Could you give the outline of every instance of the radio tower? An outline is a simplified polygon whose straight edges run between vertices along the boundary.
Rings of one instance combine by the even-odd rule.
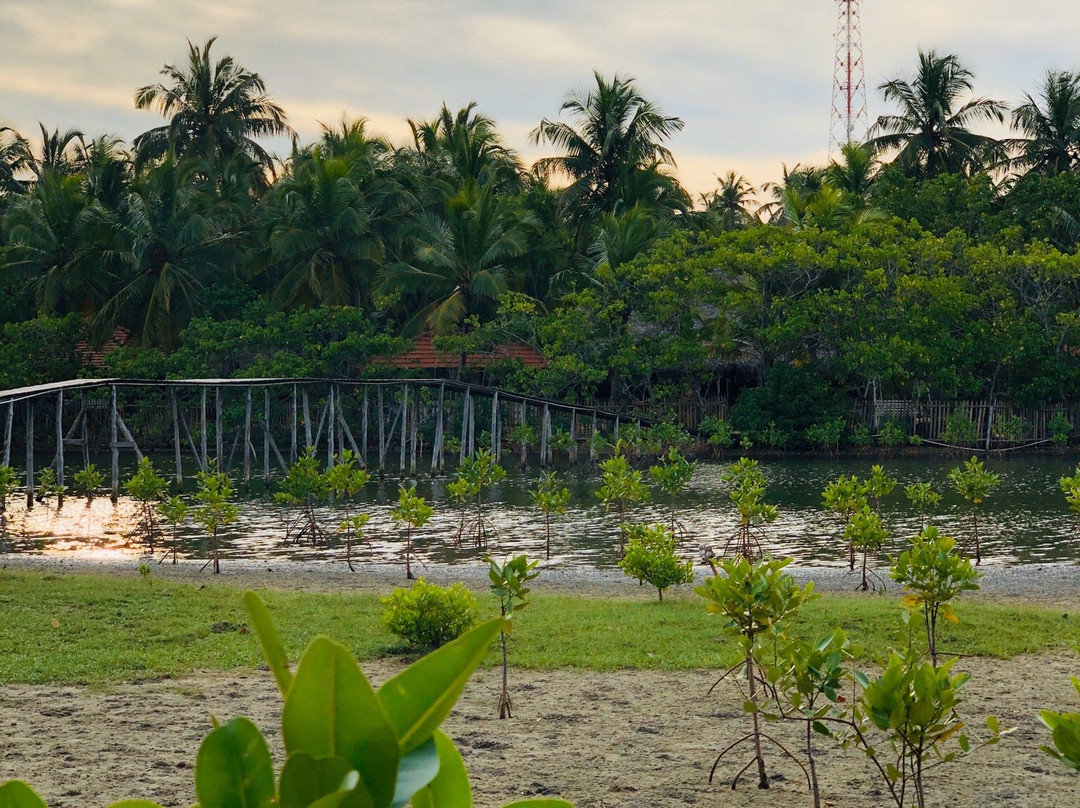
[[[861,0],[837,0],[839,6],[838,23],[835,39],[836,49],[832,101],[829,153],[830,158],[834,157],[845,144],[852,142],[861,142],[869,129],[865,82],[859,4]]]

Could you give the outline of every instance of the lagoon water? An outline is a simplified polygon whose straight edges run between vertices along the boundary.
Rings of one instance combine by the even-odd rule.
[[[917,481],[931,482],[944,498],[932,522],[962,543],[971,533],[970,510],[947,486],[947,475],[962,459],[919,456],[887,460],[796,458],[760,462],[769,484],[765,500],[778,506],[779,518],[760,533],[761,549],[777,555],[792,556],[800,564],[840,566],[845,564],[838,518],[821,508],[821,490],[839,474],[867,475],[873,462],[881,462],[900,484],[881,505],[892,537],[884,552],[894,551],[919,530],[921,518],[908,504],[902,486]],[[1036,455],[987,460],[987,468],[1000,474],[1001,483],[979,509],[979,529],[985,563],[1006,565],[1080,561],[1080,515],[1069,511],[1057,479],[1075,470],[1075,457]],[[135,534],[136,504],[123,497],[115,507],[107,497],[96,499],[88,509],[83,499],[69,496],[62,509],[38,505],[28,513],[17,495],[7,513],[8,543],[0,551],[96,558],[139,558],[148,551]],[[618,524],[594,495],[600,485],[598,472],[583,467],[560,472],[573,497],[567,513],[553,519],[552,560],[570,567],[613,567],[617,561]],[[252,497],[244,500],[239,522],[223,530],[220,548],[222,558],[318,560],[341,563],[345,557],[345,545],[339,538],[312,548],[310,543],[285,543],[284,510],[266,498]],[[701,462],[687,491],[676,506],[681,548],[686,557],[697,557],[699,545],[711,544],[719,554],[735,529],[738,519],[720,479],[723,463]],[[492,492],[488,515],[497,534],[486,550],[494,554],[521,552],[544,555],[543,516],[532,506],[528,491],[538,472],[526,474],[512,472]],[[416,478],[417,491],[435,505],[435,515],[414,539],[420,559],[440,563],[476,563],[483,550],[453,547],[461,514],[446,495],[446,478]],[[355,507],[370,514],[366,544],[354,548],[354,558],[388,563],[401,559],[402,535],[389,516],[397,500],[398,478],[372,482]],[[181,527],[176,542],[180,558],[208,558],[208,543],[194,524]],[[667,521],[668,504],[654,500],[631,513],[632,521]],[[343,513],[340,508],[318,508],[322,526],[332,536]]]

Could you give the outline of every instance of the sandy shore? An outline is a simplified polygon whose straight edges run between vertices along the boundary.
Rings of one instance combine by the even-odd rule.
[[[181,560],[178,564],[150,562],[154,577],[203,584],[217,583],[242,588],[262,588],[317,591],[368,591],[387,592],[389,588],[406,584],[403,565],[357,564],[353,573],[342,563],[232,560],[223,561],[219,576],[202,569],[205,562]],[[981,566],[980,591],[965,594],[965,599],[1017,600],[1050,606],[1080,604],[1080,563],[1003,566],[991,564]],[[533,590],[604,596],[623,594],[632,598],[640,591],[636,583],[616,570],[544,565],[541,576],[533,583]],[[79,574],[138,575],[139,558],[99,560],[55,555],[0,554],[0,569]],[[800,583],[812,580],[820,591],[854,591],[860,580],[857,574],[838,567],[792,565],[788,569]],[[471,586],[488,587],[486,567],[479,564],[440,565],[429,564],[416,568],[416,574],[439,584],[461,581]],[[888,578],[887,568],[878,568],[874,576],[891,591],[898,591],[898,586]],[[710,574],[707,567],[697,568],[699,580]]]

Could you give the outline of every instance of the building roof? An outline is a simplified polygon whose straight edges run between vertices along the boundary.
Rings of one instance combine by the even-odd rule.
[[[117,326],[114,330],[113,335],[99,347],[95,347],[90,343],[84,340],[78,342],[75,347],[76,353],[84,367],[98,369],[105,368],[104,358],[107,354],[119,347],[137,345],[137,341],[133,337],[131,332],[121,326]]]
[[[434,349],[432,334],[421,334],[414,339],[414,346],[410,351],[382,361],[386,364],[401,368],[438,369],[457,368],[461,359],[456,353]],[[536,368],[547,368],[547,363],[543,355],[523,343],[503,343],[485,351],[469,352],[466,357],[466,367],[486,367],[501,361],[520,360],[525,367]]]

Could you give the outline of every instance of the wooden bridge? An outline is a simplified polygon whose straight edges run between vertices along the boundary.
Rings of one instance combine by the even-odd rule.
[[[204,472],[213,462],[218,469],[231,470],[239,447],[245,487],[249,487],[254,467],[261,460],[263,484],[268,487],[275,464],[284,472],[308,448],[325,457],[328,467],[343,448],[354,451],[363,465],[386,475],[395,451],[399,475],[415,475],[427,451],[431,452],[426,471],[436,475],[444,470],[449,436],[458,435],[458,461],[475,451],[478,440],[478,408],[490,448],[498,457],[513,438],[523,466],[529,455],[530,430],[514,428],[536,425],[541,465],[553,462],[553,422],[565,424],[570,458],[576,459],[579,444],[600,430],[614,443],[627,416],[608,410],[448,380],[428,379],[331,379],[291,378],[150,380],[108,378],[74,380],[0,391],[0,417],[4,418],[2,465],[10,465],[14,438],[21,432],[24,446],[27,507],[33,506],[35,482],[35,448],[40,441],[55,445],[51,463],[61,488],[64,484],[66,448],[78,450],[85,466],[93,453],[107,448],[111,455],[111,491],[114,502],[119,494],[120,451],[128,450],[141,460],[144,448],[173,448],[177,489],[183,488],[185,460]],[[37,425],[43,425],[51,438],[35,439]],[[431,432],[431,442],[425,450],[423,433]],[[638,424],[652,422],[630,416]]]

